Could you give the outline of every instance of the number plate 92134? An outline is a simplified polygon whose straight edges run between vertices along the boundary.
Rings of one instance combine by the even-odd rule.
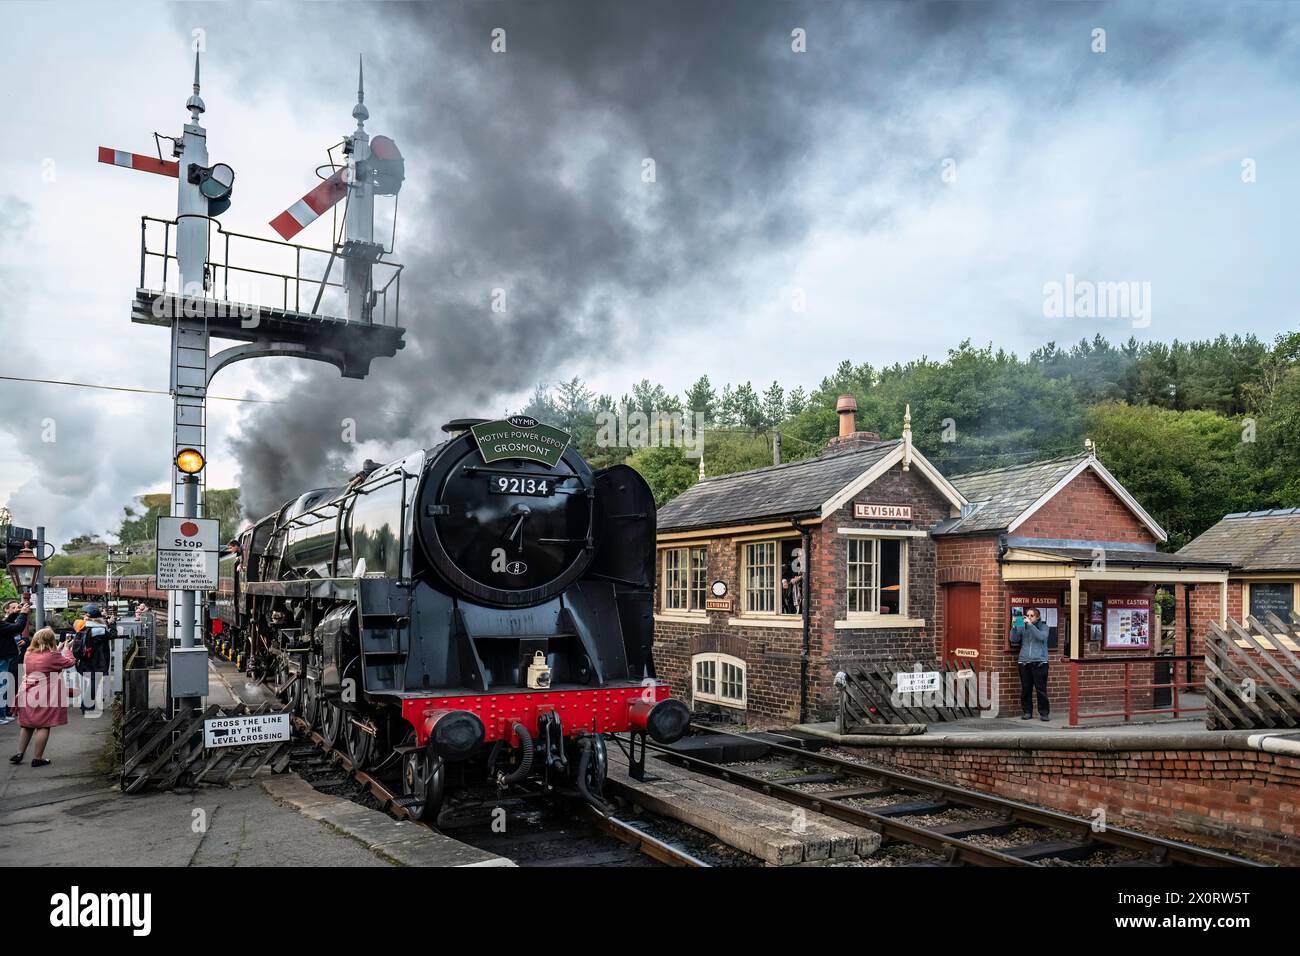
[[[536,477],[495,475],[489,477],[489,492],[497,494],[518,495],[544,497],[551,496],[554,492],[555,480],[544,477]]]

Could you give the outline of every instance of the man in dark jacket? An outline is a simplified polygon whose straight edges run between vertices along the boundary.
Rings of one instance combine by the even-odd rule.
[[[4,606],[4,616],[0,623],[0,685],[0,725],[12,722],[14,718],[10,712],[10,704],[17,690],[17,666],[25,649],[24,632],[27,626],[31,606],[25,602],[9,601]]]
[[[83,675],[81,702],[82,714],[100,707],[97,692],[99,675],[104,675],[105,681],[110,667],[111,641],[118,639],[114,618],[106,618],[98,604],[86,604],[82,611],[84,622],[73,645],[77,671]],[[89,689],[91,706],[87,707],[86,684],[84,678],[86,674],[90,674]]]

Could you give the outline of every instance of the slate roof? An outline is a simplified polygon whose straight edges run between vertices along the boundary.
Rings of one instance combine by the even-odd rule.
[[[1014,520],[1060,481],[1086,458],[1086,453],[949,477],[950,481],[967,500],[977,507],[967,515],[936,530],[935,534],[952,534],[1001,531],[1007,530]]]
[[[891,440],[860,449],[827,454],[804,460],[706,479],[688,489],[658,510],[657,527],[660,532],[723,526],[789,517],[818,511],[820,506],[898,447],[899,440]]]
[[[1179,551],[1179,555],[1210,557],[1231,562],[1235,568],[1245,571],[1300,571],[1300,507],[1265,511],[1229,514]]]
[[[1156,566],[1170,569],[1203,568],[1209,570],[1230,568],[1230,564],[1226,559],[1131,548],[1108,548],[1103,551],[1106,564],[1127,567]],[[1014,545],[1017,549],[1052,555],[1073,562],[1091,564],[1096,557],[1094,549],[1077,547],[1039,546],[1022,542]]]

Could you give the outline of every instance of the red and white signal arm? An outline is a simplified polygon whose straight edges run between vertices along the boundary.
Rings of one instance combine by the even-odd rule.
[[[197,591],[214,591],[218,585],[218,573],[220,525],[218,519],[159,517],[157,531],[157,587],[162,590]]]

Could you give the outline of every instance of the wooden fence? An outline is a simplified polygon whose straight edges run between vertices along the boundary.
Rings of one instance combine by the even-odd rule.
[[[1300,662],[1295,651],[1300,650],[1300,616],[1291,611],[1286,622],[1270,612],[1265,623],[1248,616],[1244,625],[1229,619],[1226,629],[1213,622],[1206,646],[1207,728],[1212,730],[1229,729],[1275,729],[1300,727]]]
[[[966,665],[955,667],[950,664],[928,664],[924,671],[938,672],[944,692],[938,695],[922,693],[899,693],[896,674],[915,672],[915,665],[880,660],[863,662],[846,667],[836,684],[840,687],[838,729],[839,734],[879,733],[884,725],[926,724],[979,716],[977,674],[973,667]],[[964,704],[949,703],[948,689],[965,686],[965,691],[958,697]]]
[[[208,750],[204,744],[204,721],[216,717],[277,713],[289,710],[287,705],[265,703],[253,710],[242,704],[230,707],[210,706],[197,715],[180,715],[168,717],[162,709],[148,707],[148,672],[141,667],[125,671],[123,706],[118,742],[121,755],[120,786],[125,792],[136,793],[151,789],[164,790],[180,785],[195,786],[204,783],[227,784],[238,776],[252,776],[264,768],[280,773],[288,764],[293,740]]]

